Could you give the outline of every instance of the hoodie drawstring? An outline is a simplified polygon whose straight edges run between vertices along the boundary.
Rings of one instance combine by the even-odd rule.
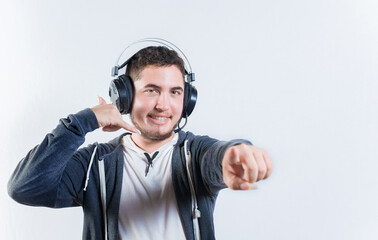
[[[199,219],[197,218],[200,218],[201,214],[200,210],[198,208],[198,204],[194,187],[193,176],[192,167],[191,169],[192,164],[191,159],[191,155],[190,151],[188,147],[188,140],[185,140],[184,145],[184,151],[186,163],[186,167],[189,183],[191,193],[192,207],[192,217],[194,234],[194,238],[195,240],[199,240],[201,239],[200,232]]]
[[[86,177],[85,185],[83,191],[86,191],[88,185],[90,173],[91,169],[95,154],[97,149],[97,145],[96,145],[93,151],[90,161],[89,165],[87,170]]]

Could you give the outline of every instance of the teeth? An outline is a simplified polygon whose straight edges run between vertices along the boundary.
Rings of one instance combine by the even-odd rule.
[[[154,119],[159,120],[164,120],[168,118],[166,117],[153,117]]]

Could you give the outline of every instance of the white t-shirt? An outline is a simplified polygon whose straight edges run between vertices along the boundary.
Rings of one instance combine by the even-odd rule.
[[[149,166],[149,162],[144,151],[137,146],[131,138],[131,135],[127,135],[123,138],[124,154],[124,159],[123,180],[118,223],[119,227],[119,239],[139,239],[143,240],[154,239],[174,240],[185,239],[185,235],[179,215],[178,208],[172,182],[172,170],[171,166],[173,150],[178,138],[176,133],[173,139],[158,149],[158,153],[155,152],[149,155],[150,159],[155,155],[152,161],[152,166]],[[148,173],[146,174],[148,168]]]

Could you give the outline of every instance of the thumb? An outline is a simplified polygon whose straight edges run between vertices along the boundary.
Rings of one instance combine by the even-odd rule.
[[[102,97],[98,96],[99,105],[103,105],[107,103],[106,102]]]
[[[230,188],[234,190],[256,190],[258,188],[256,184],[254,183],[249,183],[241,178],[237,177],[236,177],[232,180]]]

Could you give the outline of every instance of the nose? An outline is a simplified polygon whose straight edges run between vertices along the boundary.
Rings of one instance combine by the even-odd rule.
[[[157,100],[156,109],[160,111],[168,111],[169,109],[169,98],[168,94],[164,93],[161,93],[158,98]]]

